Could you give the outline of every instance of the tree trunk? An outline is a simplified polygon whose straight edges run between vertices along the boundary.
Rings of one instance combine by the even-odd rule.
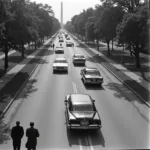
[[[23,59],[24,57],[24,48],[25,50],[24,46],[24,42],[22,40],[21,45],[21,49]]]
[[[105,41],[107,42],[108,52],[108,56],[110,56],[110,51],[109,42],[111,41]]]
[[[36,41],[36,39],[34,43],[35,45],[35,51],[37,48]]]
[[[96,40],[97,45],[97,49],[99,52],[99,40]]]
[[[112,38],[112,50],[114,50],[113,46],[113,42],[114,42]]]
[[[136,64],[136,68],[140,68],[141,67],[140,62],[140,58],[139,54],[140,54],[139,46],[136,46],[135,55]]]
[[[9,48],[8,50],[8,45],[6,43],[4,52],[5,54],[5,59],[4,70],[6,71],[8,67],[8,54]]]

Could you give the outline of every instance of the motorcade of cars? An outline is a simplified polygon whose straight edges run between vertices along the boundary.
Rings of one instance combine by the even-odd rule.
[[[68,129],[81,129],[85,130],[94,129],[100,129],[102,126],[100,117],[95,105],[95,100],[92,99],[90,95],[86,94],[70,94],[72,95],[67,95],[65,96],[65,100],[66,112],[65,110],[66,116],[66,125]]]
[[[61,46],[57,46],[55,49],[55,53],[64,53],[64,48]]]
[[[61,58],[56,58],[53,63],[53,73],[55,73],[57,71],[62,71],[60,72],[64,71],[68,73],[68,62],[66,58],[64,57],[59,57]]]
[[[80,73],[82,79],[84,84],[93,84],[100,85],[101,86],[103,82],[103,78],[100,73],[98,69],[97,68],[87,67],[83,69],[82,69]]]
[[[74,60],[72,60],[74,65],[77,64],[85,65],[86,60],[84,56],[84,55],[76,53],[77,54],[74,54],[72,59]]]
[[[74,46],[74,43],[70,41],[66,41],[66,47],[70,47]]]

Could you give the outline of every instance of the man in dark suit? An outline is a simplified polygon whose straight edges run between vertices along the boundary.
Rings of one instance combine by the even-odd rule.
[[[27,138],[26,148],[29,150],[36,150],[37,141],[37,137],[39,137],[39,133],[37,128],[36,130],[34,127],[34,123],[32,121],[30,124],[30,129],[29,127],[26,131],[26,135],[28,139]]]
[[[18,121],[16,121],[16,126],[13,127],[11,131],[11,135],[13,142],[13,149],[16,150],[20,150],[21,144],[21,140],[24,134],[24,130],[22,126],[20,126],[20,122]]]

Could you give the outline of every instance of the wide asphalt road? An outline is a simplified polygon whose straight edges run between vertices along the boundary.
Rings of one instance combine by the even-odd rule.
[[[40,133],[38,140],[37,150],[99,150],[104,148],[108,148],[112,149],[117,148],[121,149],[122,148],[150,148],[149,139],[149,110],[146,105],[141,104],[137,97],[125,87],[112,75],[103,67],[98,63],[74,41],[75,43],[75,47],[66,47],[64,42],[65,53],[61,54],[49,53],[49,55],[45,56],[31,77],[29,81],[12,105],[6,114],[1,125],[8,124],[8,129],[5,134],[0,136],[3,142],[0,145],[0,150],[12,149],[12,142],[8,131],[14,126],[16,121],[20,121],[25,130],[29,127],[30,120],[34,122]],[[96,132],[92,131],[76,131],[70,132],[66,129],[65,120],[65,104],[64,106],[65,94],[80,93],[90,94],[95,101],[97,109],[100,115],[102,122],[102,129]],[[72,56],[76,53],[81,53],[85,55],[87,61],[85,66],[97,67],[100,71],[104,79],[103,88],[92,86],[85,87],[81,79],[80,70],[85,67],[77,66],[72,65]],[[68,74],[63,73],[53,74],[52,64],[56,57],[60,57],[64,56],[68,59],[69,65],[69,70]],[[24,136],[22,140],[22,149],[25,149],[26,137]],[[55,39],[55,46],[59,45],[58,38]],[[53,51],[50,47],[48,51]]]

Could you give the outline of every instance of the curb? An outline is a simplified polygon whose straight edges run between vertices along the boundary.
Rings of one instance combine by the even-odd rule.
[[[121,79],[107,67],[102,63],[99,63],[105,68],[114,76],[121,82],[130,90],[141,100],[150,108],[150,104],[144,100],[141,96],[130,87]],[[85,47],[90,48],[84,44],[78,40],[77,42],[81,43],[81,45],[82,43]],[[90,55],[84,48],[83,49]],[[93,60],[97,62],[99,61],[95,60]],[[90,49],[88,50],[92,51]],[[97,54],[98,56],[100,55],[98,54]],[[72,36],[73,36],[73,35],[72,34]],[[76,40],[76,39],[75,38],[75,40]],[[95,52],[94,51],[94,53],[95,53]],[[106,60],[106,62],[107,62],[107,61]]]
[[[38,62],[29,75],[22,85],[16,93],[15,95],[8,104],[4,110],[3,109],[1,116],[0,114],[0,119],[2,119],[4,115],[5,115],[7,111],[10,107],[13,102],[19,94],[28,81],[31,77],[34,72],[40,63],[41,62],[43,61],[43,57],[46,57],[45,54],[46,54],[50,51],[48,51],[44,53],[44,56],[42,56]]]

